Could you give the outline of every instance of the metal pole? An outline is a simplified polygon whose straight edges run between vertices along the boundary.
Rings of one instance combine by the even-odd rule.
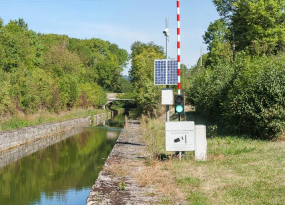
[[[180,64],[181,60],[180,51],[180,0],[177,0],[177,57],[178,69],[177,73],[178,71],[178,84],[177,86],[178,90],[178,94],[181,94],[180,88],[181,90],[180,75]]]
[[[177,73],[178,71],[178,82],[177,86],[178,90],[178,94],[181,94],[180,88],[181,90],[180,75],[180,64],[181,60],[180,51],[180,0],[177,0],[177,57],[178,69]],[[181,152],[179,152],[179,158],[181,161]],[[179,121],[181,121],[181,117],[179,113]]]
[[[169,105],[166,105],[166,122],[169,122],[170,120],[170,114]],[[166,59],[168,59],[168,43],[169,37],[167,33],[166,34]],[[166,27],[168,30],[168,18],[166,18]],[[169,85],[166,85],[166,88],[169,88]]]

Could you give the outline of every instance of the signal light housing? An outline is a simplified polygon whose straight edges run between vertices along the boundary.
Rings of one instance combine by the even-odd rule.
[[[179,114],[184,113],[184,95],[176,95],[174,96],[175,108],[175,113]]]

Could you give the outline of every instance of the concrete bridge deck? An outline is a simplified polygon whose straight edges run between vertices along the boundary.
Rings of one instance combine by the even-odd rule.
[[[106,93],[107,95],[107,103],[105,104],[108,104],[114,101],[131,101],[134,99],[122,99],[117,97],[118,94],[124,94],[122,93]]]

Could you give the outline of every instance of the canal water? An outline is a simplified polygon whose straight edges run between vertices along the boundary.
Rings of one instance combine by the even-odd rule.
[[[60,136],[53,137],[53,142],[47,140],[43,143],[48,147],[43,148],[43,146],[37,143],[31,148],[23,148],[25,151],[39,148],[41,149],[18,160],[12,159],[13,162],[0,168],[0,205],[84,205],[88,196],[92,186],[97,178],[100,171],[101,171],[105,161],[112,149],[123,127],[124,119],[124,115],[117,115],[114,120],[107,121],[105,126],[88,127],[75,129]],[[2,156],[2,159],[7,158]],[[20,156],[23,154],[17,154]]]

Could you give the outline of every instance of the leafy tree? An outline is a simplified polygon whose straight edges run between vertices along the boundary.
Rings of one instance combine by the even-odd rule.
[[[123,68],[124,67],[127,65],[129,59],[129,55],[126,50],[122,49],[119,48],[118,45],[114,44],[110,44],[109,49],[111,53],[117,56],[119,66]]]
[[[71,39],[69,49],[77,53],[82,61],[86,67],[86,78],[89,78],[89,82],[96,82],[107,90],[113,91],[117,91],[119,88],[118,81],[120,74],[123,70],[123,68],[127,65],[128,59],[128,54],[126,50],[119,48],[116,44],[112,44],[106,41],[99,39],[93,39],[89,40],[85,40]]]
[[[212,66],[216,65],[219,61],[231,62],[232,53],[230,44],[229,40],[230,32],[227,27],[226,22],[225,20],[221,19],[219,19],[210,24],[208,28],[203,37],[205,43],[208,44],[208,50],[210,51],[205,62],[205,66]]]
[[[130,81],[122,77],[120,77],[118,81],[119,85],[119,92],[124,93],[131,93],[133,91],[133,87]]]
[[[14,21],[18,26],[25,29],[26,30],[28,30],[28,24],[23,20],[25,19],[19,18],[19,20]]]
[[[226,39],[230,42],[235,38],[235,42],[230,43],[235,43],[237,51],[248,50],[250,54],[254,55],[265,54],[275,54],[280,51],[284,51],[285,27],[284,1],[278,0],[257,0],[253,1],[249,0],[213,0],[214,3],[220,15],[225,22],[232,35],[225,35]]]
[[[102,87],[93,82],[94,83],[88,83],[80,84],[81,93],[79,98],[78,103],[80,106],[81,107],[87,108],[88,107],[95,107],[99,108],[103,105],[107,103],[107,97]]]
[[[159,46],[155,45],[152,43],[147,44],[139,42],[135,42],[131,47],[132,51],[131,58],[132,56],[132,67],[130,71],[130,75],[134,88],[134,92],[136,96],[136,102],[143,112],[151,115],[155,114],[155,110],[159,108],[160,103],[160,99],[161,89],[159,86],[154,86],[154,71],[153,73],[154,65],[154,59],[160,59],[164,58],[163,49]]]
[[[154,42],[144,43],[137,41],[133,43],[131,47],[131,59],[132,59],[136,56],[143,52],[144,50],[148,48],[152,48],[156,53],[160,53],[163,54],[164,52],[164,50],[162,46],[157,46],[159,45],[154,44]]]
[[[285,51],[285,14],[283,11],[285,1],[275,0],[258,0],[254,1],[246,0],[240,0],[234,3],[235,4],[234,13],[231,18],[231,25],[235,34],[237,49],[238,50],[248,49],[252,54],[275,54],[279,51]]]
[[[2,18],[0,18],[0,30],[4,25],[4,23]]]
[[[47,34],[37,34],[33,31],[28,29],[28,24],[22,19],[11,21],[6,25],[2,24],[4,20],[0,19],[0,105],[0,115],[9,115],[17,112],[31,113],[36,112],[40,109],[44,109],[57,112],[63,109],[79,106],[85,107],[87,106],[100,107],[106,103],[106,95],[103,88],[113,91],[120,91],[123,83],[120,80],[120,73],[126,65],[128,61],[128,54],[126,50],[120,48],[115,44],[99,39],[85,39],[83,40],[71,38],[65,35]]]
[[[0,48],[4,54],[1,58],[2,69],[6,71],[11,71],[17,68],[27,67],[30,69],[40,65],[42,61],[42,51],[43,47],[36,33],[30,30],[28,30],[24,27],[20,27],[16,21],[10,21],[6,26],[1,29],[0,38]]]
[[[221,44],[227,42],[227,38],[229,34],[229,31],[226,25],[226,24],[225,20],[221,19],[214,21],[214,23],[211,22],[208,28],[203,37],[205,43],[208,44],[208,50],[210,51],[214,48],[215,48],[217,44]]]
[[[234,9],[235,8],[234,3],[238,1],[239,0],[212,0],[219,14],[224,20],[228,21],[233,13]]]

